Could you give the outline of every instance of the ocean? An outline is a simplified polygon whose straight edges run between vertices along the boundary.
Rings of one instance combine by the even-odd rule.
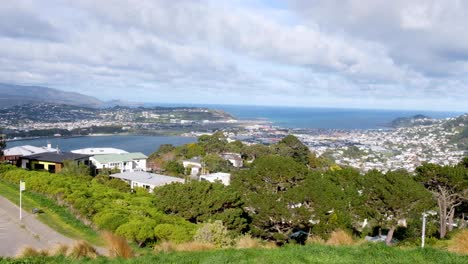
[[[205,107],[222,110],[233,115],[235,117],[242,120],[263,120],[271,122],[273,125],[288,128],[310,128],[333,129],[371,129],[388,128],[388,124],[393,120],[400,117],[410,117],[418,114],[422,114],[434,118],[445,118],[458,116],[465,113],[459,112],[442,112],[430,111],[408,110],[380,110],[358,109],[328,108],[287,107],[271,106],[250,106],[228,105],[218,105],[194,104],[190,105],[184,104],[152,104],[150,105],[171,106],[188,106]]]
[[[49,142],[54,148],[58,146],[61,151],[67,152],[76,149],[94,147],[110,147],[122,149],[131,152],[141,152],[147,155],[149,155],[154,152],[163,144],[172,144],[176,146],[194,142],[196,142],[197,138],[188,137],[166,136],[136,136],[130,135],[128,136],[114,135],[108,136],[98,136],[68,137],[62,137],[46,138],[25,140],[11,141],[7,142],[7,148],[23,145],[30,145],[39,147],[46,146]]]

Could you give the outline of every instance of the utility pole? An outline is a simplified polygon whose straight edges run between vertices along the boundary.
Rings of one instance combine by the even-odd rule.
[[[21,180],[20,181],[20,221],[22,221],[22,193],[25,189],[25,182]]]

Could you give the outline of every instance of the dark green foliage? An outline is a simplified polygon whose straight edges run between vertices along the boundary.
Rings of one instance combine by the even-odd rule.
[[[110,178],[109,176],[100,174],[95,177],[94,177],[93,181],[95,181],[99,183],[118,190],[124,192],[129,192],[132,190],[131,189],[130,185],[126,182],[122,180],[114,178]]]
[[[1,130],[0,133],[0,158],[2,157],[4,153],[3,151],[6,147],[5,135],[1,134]]]
[[[185,170],[183,166],[180,162],[176,161],[169,161],[164,164],[163,169],[165,173],[165,174],[175,176],[180,176],[184,174]]]
[[[292,135],[288,135],[275,145],[272,146],[275,152],[279,155],[285,157],[291,157],[296,161],[302,164],[308,164],[308,160],[310,152],[307,146],[306,146],[298,139]]]
[[[229,161],[223,159],[223,158],[216,154],[207,154],[207,155],[203,157],[202,161],[203,161],[206,168],[209,172],[211,172],[228,171],[231,166],[230,165]]]
[[[395,171],[384,174],[374,170],[367,173],[362,180],[362,193],[366,200],[365,204],[369,214],[377,223],[379,227],[390,230],[387,236],[387,243],[390,243],[393,233],[396,229],[399,220],[406,219],[413,215],[419,215],[426,210],[433,206],[430,193],[421,185],[416,182],[406,171]]]
[[[224,150],[224,152],[239,153],[241,153],[244,147],[243,143],[241,141],[237,140],[226,144]]]
[[[296,193],[300,184],[304,182],[308,174],[307,168],[290,157],[268,156],[256,160],[252,165],[250,170],[237,172],[231,182],[233,188],[244,194],[244,198],[249,215],[252,219],[251,230],[253,234],[262,237],[279,241],[285,241],[290,233],[296,228],[303,229],[310,215],[311,208],[306,204],[301,207],[294,207],[299,203],[304,202],[302,197]]]
[[[84,164],[79,164],[75,161],[65,160],[63,163],[63,167],[61,171],[60,170],[60,174],[64,175],[73,176],[81,176],[83,177],[90,176],[90,168]]]
[[[254,144],[252,145],[243,147],[242,154],[249,160],[254,160],[254,159],[267,156],[273,153],[271,149],[267,146],[262,144]]]
[[[182,217],[193,223],[204,222],[210,220],[221,220],[230,230],[242,231],[247,228],[247,220],[242,208],[243,206],[240,195],[230,188],[218,183],[213,184],[205,181],[200,182],[195,181],[184,184],[171,184],[156,188],[154,191],[155,199],[155,205],[161,210],[168,214],[174,214]]]
[[[439,211],[440,229],[439,227],[440,238],[444,238],[447,232],[452,230],[456,209],[468,200],[468,170],[463,166],[441,166],[433,164],[425,164],[416,169],[417,175],[416,180],[425,186],[433,195],[433,196],[437,201]]]
[[[226,138],[222,132],[217,132],[210,136],[208,135],[203,135],[198,138],[198,144],[204,149],[206,153],[219,153],[223,151],[227,142]]]

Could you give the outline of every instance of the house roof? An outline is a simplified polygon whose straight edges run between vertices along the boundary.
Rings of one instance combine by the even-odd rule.
[[[185,183],[184,179],[163,175],[145,172],[122,172],[124,173],[111,174],[110,177],[119,178],[125,180],[129,180],[134,181],[145,184],[156,186],[160,186],[171,183],[176,182]]]
[[[4,155],[7,156],[23,156],[41,153],[48,152],[53,152],[57,150],[55,149],[44,147],[37,147],[29,145],[24,145],[22,146],[18,146],[10,148],[5,149],[4,151]]]
[[[91,157],[88,155],[78,154],[67,152],[62,152],[58,153],[54,152],[45,152],[47,153],[42,153],[25,156],[23,156],[23,159],[54,162],[57,163],[63,163],[64,160],[76,160]]]
[[[188,162],[197,163],[201,163],[201,157],[197,156],[190,159],[186,160],[183,161]]]
[[[70,151],[73,153],[91,155],[99,155],[114,154],[118,154],[129,153],[126,151],[121,149],[113,148],[85,148],[81,149],[78,149]]]
[[[138,152],[134,153],[130,153],[114,154],[98,155],[93,157],[93,159],[102,164],[106,164],[112,162],[129,162],[138,159],[145,159],[148,157],[142,153]]]
[[[230,184],[230,179],[231,175],[230,173],[216,172],[218,173],[214,173],[203,175],[200,176],[200,179],[202,179],[206,180],[210,182],[221,181],[223,184],[228,185]]]

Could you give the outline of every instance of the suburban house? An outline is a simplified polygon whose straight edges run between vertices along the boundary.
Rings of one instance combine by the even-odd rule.
[[[120,179],[127,182],[131,187],[132,190],[136,187],[141,187],[146,189],[151,193],[155,187],[161,186],[172,183],[184,183],[185,181],[184,179],[180,178],[163,175],[139,171],[141,172],[126,172],[114,174],[111,174],[110,177]]]
[[[200,177],[200,181],[219,182],[220,182],[225,185],[230,185],[230,180],[231,174],[227,173],[219,172],[215,173],[214,173],[202,175]]]
[[[113,148],[85,148],[81,149],[78,149],[70,151],[73,153],[89,155],[97,155],[116,154],[120,154],[129,153],[126,151],[121,149]]]
[[[68,152],[46,152],[42,153],[24,156],[22,157],[21,166],[22,168],[36,170],[45,170],[51,173],[56,173],[60,172],[63,167],[64,160],[68,160],[76,162],[78,164],[84,164],[89,166],[89,155],[85,155],[72,153]]]
[[[239,168],[243,166],[243,160],[241,156],[241,154],[235,153],[222,153],[220,156],[224,159],[230,162],[234,167]]]
[[[57,152],[57,149],[52,148],[50,143],[49,145],[48,143],[47,147],[37,147],[29,145],[18,146],[10,148],[5,149],[4,152],[4,156],[0,158],[0,162],[2,161],[6,161],[12,164],[17,166],[21,166],[21,157],[36,154],[48,152]]]
[[[183,161],[183,167],[186,168],[191,168],[191,173],[189,173],[193,176],[197,175],[201,172],[202,166],[201,157],[193,157],[192,159],[186,160]]]
[[[146,163],[147,156],[142,153],[136,152],[138,153],[130,153],[112,154],[96,155],[89,158],[96,172],[103,169],[117,169],[121,172],[128,172],[145,171],[147,170]]]

